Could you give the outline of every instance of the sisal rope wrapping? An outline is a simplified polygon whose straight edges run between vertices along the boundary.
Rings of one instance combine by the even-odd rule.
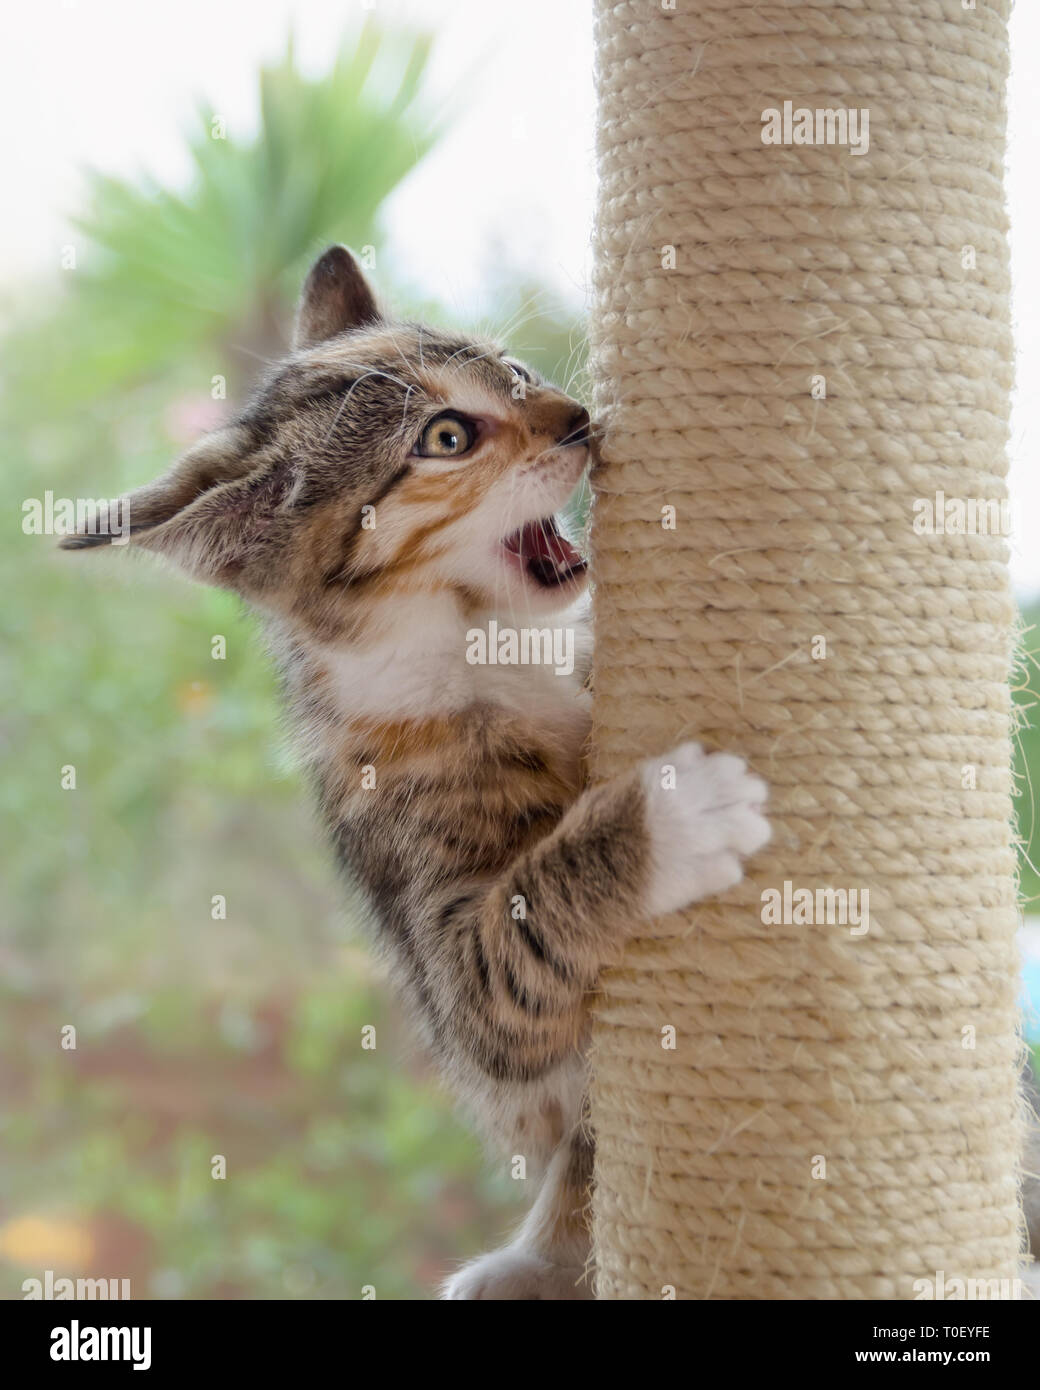
[[[791,0],[784,2],[596,0],[600,191],[592,342],[599,409],[610,425],[593,517],[597,625],[593,773],[605,778],[688,737],[744,754],[770,784],[774,840],[736,891],[648,929],[606,979],[594,1015],[592,1115],[598,1150],[593,1222],[601,1298],[766,1298],[914,1298],[916,1279],[1014,1279],[1020,1247],[1016,905],[1011,810],[1009,667],[1013,616],[1001,536],[914,534],[916,498],[1003,499],[1011,368],[1008,257],[1002,183],[1007,1]],[[869,151],[862,156],[836,145],[764,145],[761,113],[788,100],[796,107],[869,109]],[[763,924],[761,891],[797,887],[869,890],[869,933],[856,939],[841,925]],[[825,377],[826,399],[812,399],[810,377]],[[676,507],[675,530],[661,528],[664,506]],[[676,1028],[675,1051],[661,1047],[666,1025]]]

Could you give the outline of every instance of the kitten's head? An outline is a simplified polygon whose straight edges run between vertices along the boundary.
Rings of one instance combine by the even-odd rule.
[[[386,320],[351,253],[339,246],[329,249],[310,270],[299,305],[292,353],[268,377],[238,419],[199,441],[165,476],[125,498],[130,543],[163,554],[199,579],[236,590],[259,605],[334,630],[368,598],[454,589],[469,606],[504,606],[514,613],[548,612],[572,601],[586,582],[586,563],[560,530],[556,515],[580,481],[590,449],[589,418],[583,407],[489,342],[463,340],[419,325]],[[112,537],[85,532],[62,541],[69,549],[102,544]]]

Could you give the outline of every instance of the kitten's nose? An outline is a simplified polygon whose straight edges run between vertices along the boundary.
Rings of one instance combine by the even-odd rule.
[[[587,445],[589,441],[590,416],[585,408],[579,406],[572,414],[567,422],[564,434],[557,441],[560,446],[579,445]]]
[[[524,413],[526,425],[531,434],[556,447],[583,444],[587,444],[590,422],[588,412],[570,397],[554,388],[541,388],[527,401]]]

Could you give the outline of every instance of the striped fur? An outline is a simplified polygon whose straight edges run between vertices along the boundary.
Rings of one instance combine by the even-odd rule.
[[[589,453],[588,417],[576,402],[502,355],[497,346],[384,319],[349,252],[334,247],[315,266],[304,289],[292,355],[274,369],[235,422],[197,445],[165,477],[127,498],[132,543],[163,555],[201,580],[235,589],[265,617],[291,713],[337,855],[369,901],[372,931],[443,1072],[495,1142],[548,1177],[516,1242],[455,1275],[446,1297],[588,1297],[583,1209],[591,1176],[591,1142],[583,1127],[585,1009],[592,989],[652,905],[663,911],[733,881],[733,866],[768,834],[759,812],[765,790],[733,759],[716,762],[688,746],[670,756],[687,780],[677,799],[650,765],[615,783],[587,788],[584,765],[591,641],[583,606],[584,571],[561,563],[558,582],[539,579],[505,541],[526,523],[546,530],[582,475]],[[480,665],[466,660],[467,634],[493,620],[508,626],[565,626],[576,638],[577,661],[566,675],[544,665]],[[462,457],[425,457],[415,451],[429,421],[449,410],[471,427],[475,445]],[[711,822],[711,855],[695,853],[702,829]]]

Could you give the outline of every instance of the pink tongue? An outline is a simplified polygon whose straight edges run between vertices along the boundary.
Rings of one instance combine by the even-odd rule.
[[[569,568],[579,563],[581,558],[576,548],[553,527],[536,522],[525,524],[521,532],[519,550],[522,558],[527,559],[542,556],[549,558],[559,568]]]

